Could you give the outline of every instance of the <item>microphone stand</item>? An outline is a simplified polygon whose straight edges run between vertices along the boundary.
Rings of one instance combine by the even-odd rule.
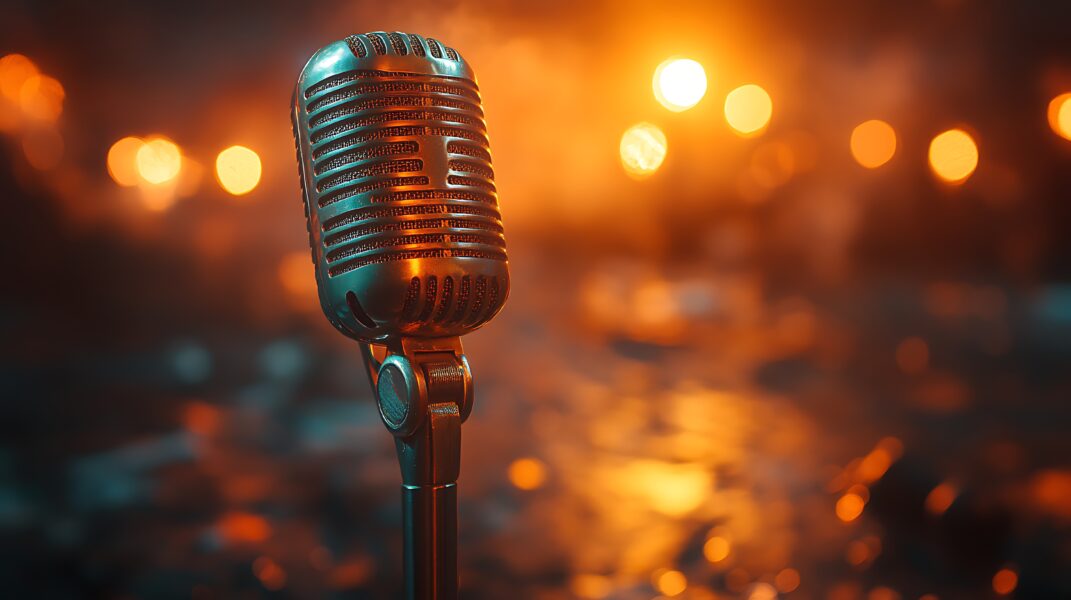
[[[458,337],[441,339],[402,338],[390,340],[385,347],[361,343],[362,355],[375,392],[382,420],[394,436],[402,476],[403,550],[406,600],[456,600],[458,596],[457,557],[457,481],[460,467],[460,426],[471,411],[473,396],[472,377]]]

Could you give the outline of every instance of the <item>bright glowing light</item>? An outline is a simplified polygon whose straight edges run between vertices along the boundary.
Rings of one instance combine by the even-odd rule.
[[[850,139],[850,149],[853,156],[858,163],[864,167],[871,169],[877,168],[890,160],[895,152],[897,144],[895,130],[887,123],[880,120],[869,120],[860,124],[853,129]]]
[[[17,101],[24,83],[32,77],[38,74],[38,69],[30,59],[20,54],[12,54],[0,58],[0,94],[13,101]]]
[[[748,84],[737,88],[730,92],[726,98],[724,109],[725,118],[731,127],[738,133],[744,136],[756,135],[762,132],[768,124],[772,115],[772,102],[768,93],[760,86],[753,84]]]
[[[519,489],[526,490],[533,490],[542,486],[545,482],[547,476],[545,464],[537,459],[531,458],[522,458],[514,461],[509,465],[508,472],[508,476],[512,484]]]
[[[1014,591],[1017,586],[1018,580],[1018,574],[1013,569],[1005,568],[998,571],[994,576],[992,580],[992,586],[995,592],[1001,595],[1007,595]]]
[[[967,180],[976,169],[979,158],[977,145],[968,133],[959,129],[952,129],[937,135],[932,141],[929,148],[929,160],[931,168],[938,177],[949,183],[958,184]]]
[[[122,186],[135,186],[138,182],[138,168],[136,158],[138,152],[145,143],[139,138],[134,137],[124,137],[113,144],[108,152],[106,161],[108,173],[115,182]]]
[[[1071,140],[1071,92],[1067,92],[1055,97],[1050,103],[1048,107],[1048,121],[1054,132],[1066,139]]]
[[[665,134],[655,125],[648,123],[639,123],[629,128],[622,136],[619,149],[623,167],[630,176],[636,179],[642,179],[651,175],[659,169],[663,162],[667,153],[667,140]]]
[[[656,572],[652,578],[654,584],[661,594],[668,597],[676,596],[684,592],[687,587],[687,580],[684,574],[676,570],[663,569]]]
[[[138,175],[146,182],[157,185],[169,182],[177,177],[182,167],[182,158],[181,153],[177,145],[165,138],[157,138],[146,141],[142,147],[136,151],[136,162]]]
[[[729,556],[731,549],[731,543],[726,539],[719,536],[713,536],[706,541],[703,548],[703,552],[706,559],[713,563],[721,562]]]
[[[235,145],[220,152],[216,160],[216,176],[221,186],[228,192],[234,195],[243,195],[253,190],[258,184],[261,178],[262,168],[260,159],[256,152],[246,147]]]
[[[859,494],[850,492],[843,495],[836,503],[836,514],[843,522],[850,522],[855,520],[862,514],[865,504],[865,500]]]
[[[707,88],[707,81],[706,74],[701,64],[694,60],[685,58],[670,58],[656,68],[653,79],[653,89],[656,99],[668,109],[674,112],[684,111],[696,105],[705,95]]]
[[[29,117],[45,121],[55,121],[62,114],[65,92],[60,82],[53,78],[41,75],[33,75],[24,82],[19,92],[19,103],[22,110]]]

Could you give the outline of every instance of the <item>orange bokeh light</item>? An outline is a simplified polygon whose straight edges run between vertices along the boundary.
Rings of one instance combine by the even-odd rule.
[[[772,116],[772,102],[768,93],[761,87],[755,84],[747,84],[734,89],[727,95],[724,106],[724,114],[727,121],[734,131],[743,136],[751,136],[760,134],[768,125]]]
[[[1057,96],[1049,103],[1047,114],[1048,121],[1052,130],[1060,136],[1071,141],[1071,91]]]
[[[939,516],[943,514],[948,510],[955,500],[958,494],[958,490],[956,486],[949,482],[944,482],[937,486],[928,494],[924,504],[927,511],[932,515]]]
[[[708,539],[704,545],[703,550],[704,555],[707,560],[712,563],[720,562],[726,559],[729,555],[731,551],[731,544],[726,538],[718,536],[713,536]]]
[[[19,92],[19,104],[24,113],[32,118],[44,121],[55,121],[62,114],[65,95],[64,89],[58,80],[47,76],[38,74],[30,77],[23,83]]]
[[[144,145],[144,141],[136,137],[129,136],[116,141],[110,148],[107,155],[106,164],[109,175],[119,186],[135,186],[139,182],[136,158],[138,152]]]
[[[216,177],[221,186],[229,193],[236,196],[247,194],[257,187],[261,179],[262,167],[260,158],[256,152],[244,146],[236,145],[227,148],[219,153],[216,160]]]
[[[679,112],[692,107],[702,99],[707,89],[707,79],[705,71],[701,64],[694,60],[686,58],[672,58],[665,61],[657,67],[653,80],[653,89],[656,99],[670,111]]]
[[[861,515],[865,506],[866,500],[856,492],[849,492],[840,497],[836,504],[835,510],[838,518],[847,523],[855,520]]]
[[[655,173],[661,166],[666,156],[668,147],[667,138],[660,128],[650,123],[639,123],[626,130],[622,136],[619,147],[621,163],[627,174],[635,179],[643,179]]]
[[[897,143],[895,131],[888,123],[876,119],[863,122],[854,128],[850,137],[850,148],[852,155],[858,163],[864,167],[871,169],[877,168],[890,160],[895,153]]]
[[[670,569],[663,569],[656,572],[652,578],[655,587],[659,592],[665,596],[670,597],[678,596],[686,590],[687,586],[687,579],[683,573],[679,571]]]
[[[960,184],[966,181],[976,169],[979,161],[979,153],[977,144],[969,134],[961,129],[953,129],[941,133],[933,138],[929,147],[929,161],[932,171],[942,180],[951,184]]]
[[[21,90],[25,82],[39,72],[35,64],[26,56],[19,54],[9,54],[0,59],[0,94],[12,101],[18,101]]]
[[[1004,595],[1008,595],[1016,589],[1018,582],[1018,575],[1016,571],[1010,568],[1003,568],[996,573],[992,579],[992,585],[993,589],[997,594]]]
[[[138,175],[144,181],[150,184],[158,185],[170,182],[178,176],[182,167],[182,158],[181,151],[175,143],[165,137],[154,137],[147,140],[137,151],[135,156]]]
[[[539,488],[545,483],[547,476],[547,470],[545,465],[542,461],[532,458],[523,458],[513,461],[508,468],[508,477],[511,483],[519,489],[526,490],[533,490]]]

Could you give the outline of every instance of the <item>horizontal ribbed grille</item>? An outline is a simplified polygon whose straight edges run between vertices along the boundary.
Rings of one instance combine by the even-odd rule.
[[[317,191],[324,192],[347,183],[379,175],[408,172],[417,172],[423,169],[423,162],[418,159],[406,159],[404,160],[390,160],[373,163],[357,168],[353,168],[338,174],[320,180],[317,184]]]
[[[454,249],[413,250],[393,252],[368,256],[345,262],[329,268],[328,273],[333,277],[349,272],[361,267],[373,264],[380,264],[400,260],[437,258],[464,257],[503,261],[507,260],[505,253],[500,251],[489,251],[464,248],[456,248]]]
[[[416,185],[428,185],[429,179],[423,176],[416,176],[414,177],[402,177],[373,181],[344,189],[329,196],[324,196],[319,199],[318,203],[321,208],[350,197],[374,190],[389,187]]]
[[[388,95],[352,101],[330,109],[316,115],[310,119],[310,125],[315,127],[332,120],[342,117],[356,114],[373,108],[396,107],[417,107],[428,106],[452,108],[462,110],[471,110],[479,112],[475,105],[463,100],[445,97],[409,96]]]
[[[357,96],[372,94],[399,93],[429,93],[449,94],[466,98],[479,102],[479,96],[474,90],[462,86],[422,82],[410,82],[406,81],[352,86],[320,97],[308,104],[308,111],[312,113],[327,105]]]
[[[377,224],[362,225],[334,235],[326,237],[324,241],[325,246],[329,247],[344,243],[365,236],[390,231],[433,229],[453,229],[457,230],[472,229],[478,229],[501,234],[503,230],[501,224],[471,219],[449,219],[439,218],[388,222]]]
[[[332,231],[360,221],[389,217],[436,214],[456,214],[481,216],[496,219],[500,218],[497,210],[476,206],[457,204],[416,204],[412,205],[379,207],[368,207],[352,211],[324,222],[322,227],[325,232]],[[324,239],[328,245],[332,244],[330,235]]]
[[[331,277],[371,264],[419,258],[467,257],[506,261],[504,239],[484,121],[475,84],[465,79],[381,71],[354,71],[337,75],[307,88],[304,116],[313,145],[311,159],[317,207],[331,207],[333,214],[322,220],[322,254]],[[441,319],[462,322],[478,318],[492,305],[498,284],[487,281],[450,281],[446,278],[433,284],[429,280],[406,298],[414,318],[435,319],[444,294],[453,297]],[[353,45],[379,55],[378,40],[386,53],[403,53],[400,45],[416,54],[424,51],[453,59],[457,54],[437,43],[417,44],[411,38],[389,34],[365,34]],[[440,159],[427,153],[444,151],[448,154]]]
[[[317,143],[327,138],[356,129],[380,123],[394,121],[436,121],[448,123],[459,123],[475,127],[481,132],[485,131],[482,119],[475,116],[443,111],[386,111],[348,119],[321,129],[314,129],[310,138],[313,143]]]
[[[375,78],[428,78],[428,75],[416,73],[372,70],[355,70],[330,77],[306,89],[304,97],[309,98],[325,90],[362,79]],[[434,79],[456,84],[467,85],[473,89],[477,89],[474,83],[464,78],[443,76],[437,75]]]
[[[319,175],[327,171],[332,170],[348,164],[372,158],[416,154],[420,146],[415,142],[408,141],[406,142],[398,142],[355,148],[348,152],[337,155],[327,160],[316,163],[314,172]]]

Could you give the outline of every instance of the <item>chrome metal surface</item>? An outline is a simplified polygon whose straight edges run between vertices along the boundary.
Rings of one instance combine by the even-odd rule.
[[[315,53],[301,73],[293,95],[292,117],[309,239],[322,308],[334,327],[360,342],[364,364],[375,391],[382,420],[395,439],[403,485],[404,558],[407,599],[452,600],[457,597],[456,481],[460,470],[460,427],[473,405],[472,377],[458,337],[488,322],[501,308],[509,292],[508,262],[480,94],[470,67],[456,51],[433,39],[396,32],[372,32],[334,42]]]
[[[508,261],[480,93],[470,66],[455,50],[415,34],[372,32],[331,43],[314,54],[301,73],[294,93],[292,115],[312,254],[323,310],[337,329],[360,341],[381,341],[393,336],[440,337],[465,334],[490,320],[501,309],[509,290]]]

